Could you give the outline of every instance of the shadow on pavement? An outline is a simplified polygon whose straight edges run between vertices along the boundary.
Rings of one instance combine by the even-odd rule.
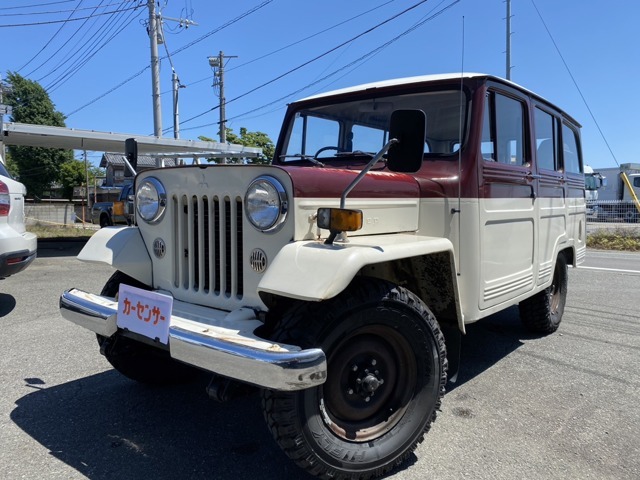
[[[13,311],[16,305],[16,300],[11,294],[0,293],[0,317],[4,317]],[[0,280],[0,289],[2,285]]]
[[[10,416],[14,423],[49,450],[51,454],[90,479],[136,479],[143,478],[172,479],[219,478],[224,479],[259,478],[264,479],[309,478],[285,456],[272,438],[263,419],[259,397],[255,394],[222,404],[210,400],[205,392],[207,377],[192,385],[160,388],[145,387],[127,379],[113,370],[48,388],[37,378],[24,379],[36,391],[20,398]]]
[[[77,256],[86,243],[89,238],[79,237],[80,238],[64,239],[46,239],[38,240],[38,245],[37,256],[42,258],[57,257]]]
[[[254,394],[222,404],[210,400],[204,391],[209,377],[205,375],[192,385],[158,388],[147,387],[128,380],[115,371],[109,371],[48,388],[38,377],[24,380],[35,391],[19,399],[10,417],[15,424],[49,450],[51,454],[90,479],[98,480],[150,478],[163,479],[217,478],[222,479],[254,478],[267,479],[306,479],[311,478],[291,462],[275,443],[264,422],[259,395]],[[527,334],[519,324],[517,307],[469,326],[468,334],[463,338],[461,368],[457,384],[447,386],[450,391],[479,375],[518,348]],[[414,454],[407,467],[419,460]]]
[[[530,333],[525,330],[520,321],[518,307],[514,306],[479,321],[466,326],[467,333],[462,338],[459,375],[455,384],[450,382],[447,385],[447,392],[450,392],[479,375],[522,346],[523,340],[538,338],[540,337]]]

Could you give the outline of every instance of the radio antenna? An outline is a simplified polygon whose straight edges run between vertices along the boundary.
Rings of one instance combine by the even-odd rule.
[[[462,235],[461,228],[461,203],[462,187],[461,183],[462,167],[462,154],[461,154],[463,138],[462,139],[463,125],[463,111],[464,93],[463,89],[464,79],[464,56],[465,34],[465,19],[463,15],[462,20],[462,35],[461,58],[460,88],[459,109],[459,130],[458,153],[458,203],[456,211],[451,213],[458,213],[458,256],[457,275],[460,276],[462,274],[461,269],[461,251],[462,253],[461,242]]]

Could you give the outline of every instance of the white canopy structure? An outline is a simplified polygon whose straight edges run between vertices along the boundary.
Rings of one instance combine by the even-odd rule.
[[[257,157],[263,149],[234,144],[225,144],[217,142],[198,141],[122,133],[103,132],[60,127],[15,123],[2,123],[2,130],[0,140],[0,145],[28,146],[119,153],[125,153],[125,140],[133,137],[137,141],[139,154],[159,154],[164,157],[173,156],[196,156],[219,157]]]

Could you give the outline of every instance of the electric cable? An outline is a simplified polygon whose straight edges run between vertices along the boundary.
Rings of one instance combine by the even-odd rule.
[[[428,1],[429,0],[421,0],[413,5],[366,30],[317,56],[258,86],[230,100],[226,101],[226,105],[245,97],[256,91],[265,87],[306,66],[322,58],[369,33],[394,20]],[[262,107],[269,106],[281,100],[302,91],[334,74],[334,72],[320,80],[300,89],[295,92]],[[219,108],[219,106],[215,106],[210,109],[195,116],[181,122],[183,124],[187,123]],[[412,29],[405,31],[404,35],[418,27],[414,26]],[[372,53],[370,52],[361,59],[368,56]],[[253,113],[255,109],[248,113]],[[453,3],[458,3],[458,0]]]
[[[358,64],[363,61],[367,60],[398,40],[407,35],[431,20],[439,16],[447,10],[451,8],[461,0],[455,0],[434,14],[425,16],[419,21],[412,26],[393,38],[362,56],[337,70],[297,90],[266,104],[225,120],[229,122],[282,102],[295,95],[299,94],[303,91],[316,85],[344,70]],[[216,125],[220,122],[212,122],[212,123],[201,125],[195,127],[181,128],[181,130],[186,131]],[[220,107],[215,107],[192,118],[181,122],[182,125],[195,118],[198,118]],[[225,103],[228,104],[232,101],[241,97],[237,97]],[[438,6],[443,3],[442,1]]]
[[[554,46],[566,69],[579,94],[598,130],[603,140],[613,159],[618,166],[620,165],[613,151],[592,111],[575,78],[550,31],[537,6],[533,0],[531,2],[538,15]]]
[[[65,20],[54,20],[39,22],[28,23],[14,24],[0,24],[0,28],[20,27],[33,26],[54,24],[61,23],[66,23],[72,21],[77,21],[98,16],[109,15],[120,12],[116,10],[117,11],[112,11],[104,12],[82,17],[72,18]],[[124,10],[134,10],[140,8],[140,4],[136,6],[128,8]]]
[[[390,0],[375,7],[322,30],[296,41],[270,52],[261,56],[235,66],[226,71],[227,73],[259,61],[297,45],[343,25],[363,16],[371,12],[396,1],[397,0]],[[186,85],[188,87],[209,80],[210,76],[197,80]],[[170,91],[166,91],[161,93],[164,94],[170,93]]]
[[[36,58],[45,50],[62,30],[66,26],[66,22],[64,22],[53,35],[38,52],[21,67],[16,71],[19,72],[32,62]],[[83,0],[79,0],[81,1],[77,5],[78,8],[82,4]],[[68,18],[69,20],[74,14],[70,14]],[[33,71],[26,75],[29,76]]]
[[[18,9],[33,8],[41,6],[46,6],[50,5],[66,3],[70,3],[77,0],[60,0],[56,1],[44,3],[43,3],[27,5],[23,5],[10,7],[0,7],[0,10],[13,10]]]
[[[213,30],[204,36],[191,43],[184,46],[171,53],[174,55],[190,47],[203,40],[209,36],[233,24],[260,9],[273,1],[274,0],[267,0],[252,8],[236,18]],[[145,72],[151,66],[146,66],[141,70],[107,91],[81,106],[66,115],[67,118],[72,115],[95,103],[109,94],[120,88]],[[161,57],[160,61],[167,57]]]
[[[93,42],[80,51],[74,55],[81,56],[67,70],[56,78],[52,83],[47,86],[47,90],[54,91],[77,73],[101,50],[115,38],[134,21],[136,17],[141,15],[144,11],[140,10],[136,15],[136,11],[130,11],[127,17],[114,15],[100,27],[100,30],[105,30],[104,35],[95,35]],[[109,34],[110,31],[112,33],[99,45],[101,38]],[[110,21],[113,25],[107,25]]]
[[[38,12],[30,12],[7,14],[0,14],[0,16],[4,17],[15,16],[22,16],[45,15],[54,14],[67,13],[71,12],[74,13],[78,11],[89,10],[100,8],[104,8],[116,5],[120,5],[125,2],[121,2],[117,3],[112,3],[105,5],[101,5],[97,7],[96,6],[88,7],[76,8],[72,10],[46,11]]]

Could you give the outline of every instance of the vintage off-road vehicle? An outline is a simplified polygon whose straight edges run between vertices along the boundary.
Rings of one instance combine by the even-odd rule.
[[[441,404],[447,381],[457,372],[460,337],[466,325],[518,303],[523,326],[545,335],[556,330],[562,318],[567,290],[567,266],[581,264],[585,254],[585,207],[579,123],[548,101],[511,82],[479,73],[420,77],[374,83],[307,98],[289,105],[271,166],[205,165],[157,169],[138,174],[135,180],[136,226],[100,229],[79,255],[80,260],[110,264],[116,271],[99,295],[72,288],[61,296],[62,316],[97,333],[100,351],[117,370],[136,381],[159,383],[185,380],[197,368],[215,373],[209,392],[223,398],[231,381],[260,386],[265,419],[278,444],[299,466],[320,477],[367,478],[379,476],[406,460],[430,427]]]

